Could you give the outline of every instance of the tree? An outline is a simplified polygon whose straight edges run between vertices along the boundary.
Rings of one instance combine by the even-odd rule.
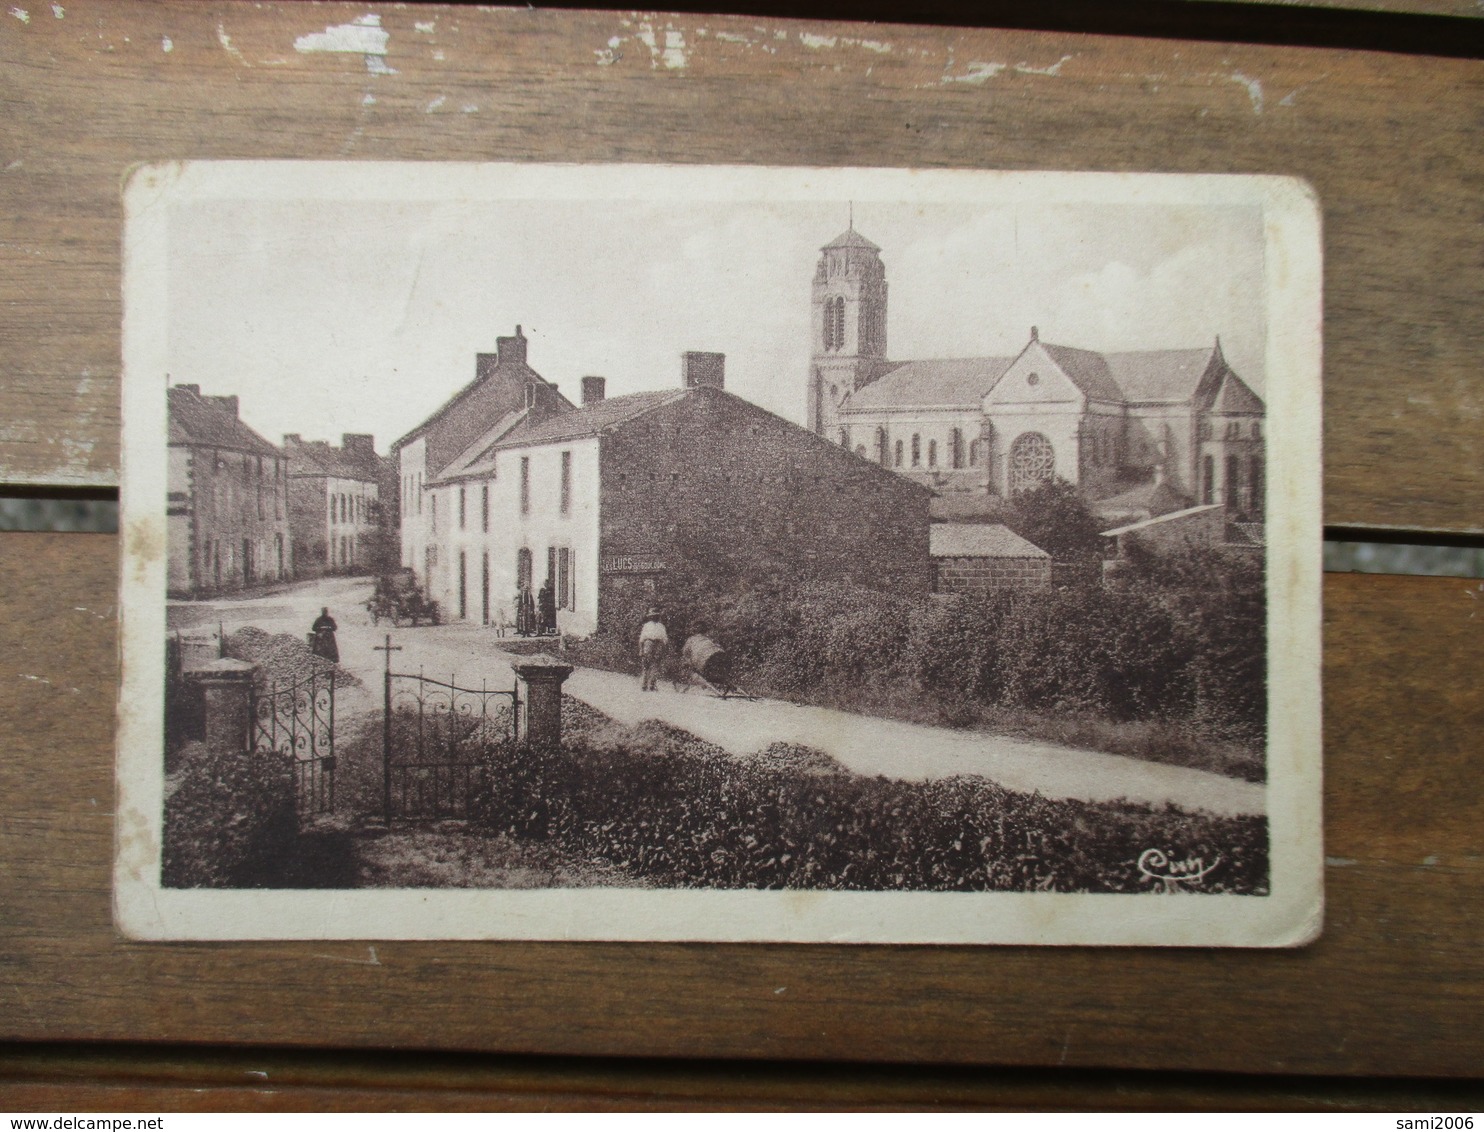
[[[1084,504],[1074,486],[1059,476],[1014,495],[1006,523],[1012,530],[1048,553],[1058,562],[1086,562],[1099,560],[1102,555],[1101,525]]]

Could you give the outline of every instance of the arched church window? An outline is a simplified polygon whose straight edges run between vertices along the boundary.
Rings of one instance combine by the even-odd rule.
[[[977,466],[980,462],[980,441],[976,439],[970,442],[969,449],[969,462],[971,466]]]
[[[827,299],[823,311],[823,346],[826,351],[833,351],[835,347],[834,326],[834,299]]]
[[[834,301],[835,341],[835,348],[842,351],[845,347],[845,301],[843,297],[837,297]]]
[[[1226,463],[1225,503],[1229,510],[1236,511],[1240,509],[1240,461],[1237,455],[1228,455]]]
[[[950,434],[950,460],[952,468],[959,469],[963,467],[963,438],[961,429],[953,428]]]
[[[1055,461],[1054,450],[1050,441],[1041,433],[1029,432],[1019,436],[1012,446],[1010,454],[1009,489],[1012,495],[1032,489],[1050,480],[1054,473]]]
[[[1263,486],[1263,468],[1261,458],[1252,455],[1249,459],[1249,477],[1250,510],[1255,516],[1261,516],[1265,509]]]
[[[889,465],[889,443],[887,431],[879,426],[876,432],[877,448],[879,461],[883,467]]]
[[[903,441],[899,439],[895,442],[894,451],[894,463],[896,467],[901,467],[903,463]]]
[[[1214,503],[1214,458],[1210,455],[1205,455],[1202,462],[1202,504],[1210,504]]]
[[[927,462],[929,467],[936,467],[937,463],[937,446],[935,438],[928,441]]]
[[[921,465],[921,441],[920,434],[913,434],[911,441],[911,463],[914,468]]]

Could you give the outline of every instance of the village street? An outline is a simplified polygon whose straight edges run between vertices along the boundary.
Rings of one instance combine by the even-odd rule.
[[[635,676],[579,667],[568,680],[563,691],[629,726],[651,718],[674,725],[741,757],[780,741],[823,750],[857,773],[915,780],[980,774],[1011,790],[1088,801],[1127,800],[1227,815],[1263,814],[1267,805],[1265,787],[1203,771],[978,732],[935,727],[771,700],[719,699],[697,688],[682,694],[664,682],[658,692],[643,693]],[[491,630],[462,624],[396,629],[385,623],[374,627],[364,605],[372,587],[368,579],[332,578],[284,586],[243,599],[171,603],[167,614],[170,630],[214,632],[219,621],[228,635],[245,624],[302,638],[323,606],[339,624],[338,640],[342,665],[357,675],[365,686],[344,692],[337,715],[377,709],[385,654],[375,651],[389,634],[401,651],[393,654],[393,670],[446,679],[455,674],[462,686],[509,687],[512,657]]]

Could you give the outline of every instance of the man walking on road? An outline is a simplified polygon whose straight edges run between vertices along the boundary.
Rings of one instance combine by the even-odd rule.
[[[639,643],[642,677],[641,688],[645,691],[656,691],[659,677],[668,647],[668,635],[657,608],[650,608],[640,634]]]

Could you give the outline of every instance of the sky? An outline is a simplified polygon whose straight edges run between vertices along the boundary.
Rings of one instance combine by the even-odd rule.
[[[1231,366],[1261,394],[1265,341],[1262,213],[1256,206],[923,203],[890,200],[684,203],[636,200],[433,202],[215,199],[175,203],[169,220],[168,352],[170,381],[200,384],[204,393],[240,395],[243,420],[276,444],[289,432],[337,442],[344,432],[371,432],[383,453],[474,377],[474,356],[520,324],[529,341],[528,363],[577,402],[583,374],[605,375],[609,395],[678,387],[683,350],[724,351],[728,389],[794,421],[803,422],[810,349],[810,288],[820,248],[849,224],[881,247],[888,280],[888,355],[895,360],[1017,354],[1036,325],[1043,340],[1102,351],[1198,347],[1219,336]]]

